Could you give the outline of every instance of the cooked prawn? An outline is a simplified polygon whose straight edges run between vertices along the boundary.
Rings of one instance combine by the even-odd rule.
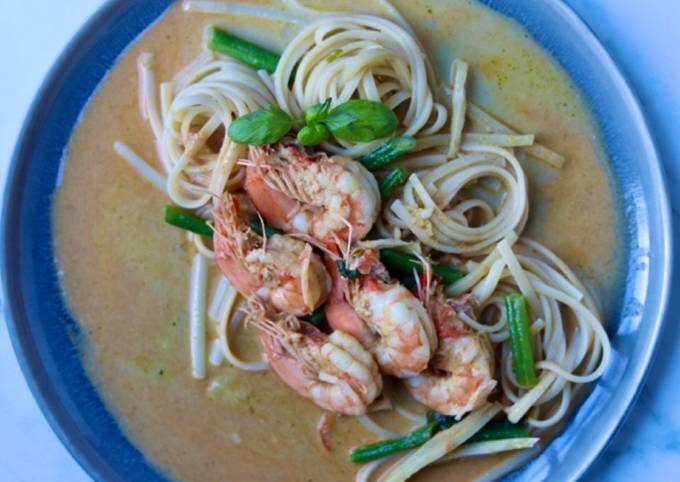
[[[259,336],[269,363],[283,381],[299,394],[311,400],[318,406],[330,411],[348,415],[360,415],[365,413],[368,407],[378,396],[382,390],[382,379],[378,367],[370,353],[364,349],[358,341],[350,335],[340,331],[335,331],[328,336],[309,323],[302,321],[291,315],[282,314],[273,319],[264,314],[264,309],[253,309],[252,301],[248,320],[257,327]]]
[[[250,146],[246,172],[245,189],[268,223],[290,233],[304,233],[324,242],[333,242],[362,239],[371,229],[378,216],[380,207],[380,196],[376,180],[361,164],[349,158],[340,156],[328,156],[322,151],[310,156],[294,140],[287,139],[274,146]]]
[[[301,316],[310,313],[324,302],[330,290],[330,278],[320,258],[312,252],[312,247],[304,242],[285,235],[274,235],[268,238],[260,236],[243,221],[247,207],[244,203],[245,200],[225,192],[215,212],[214,243],[217,263],[223,273],[243,296],[248,298],[255,295],[281,311]]]
[[[345,261],[348,269],[357,271],[359,275],[356,279],[351,280],[341,277],[334,259],[327,257],[326,263],[333,280],[333,287],[325,308],[326,317],[332,328],[348,332],[363,344],[376,358],[382,372],[401,378],[413,377],[427,368],[429,361],[437,346],[437,340],[433,323],[419,299],[410,291],[396,281],[391,281],[387,272],[380,260],[376,249],[354,248]]]
[[[464,309],[469,302],[469,296],[462,300],[446,299],[439,292],[431,302],[429,309],[436,327],[439,343],[438,348],[427,370],[417,376],[405,380],[406,387],[416,399],[430,408],[444,414],[460,418],[466,413],[483,405],[496,385],[494,378],[494,358],[491,345],[486,334],[475,332],[464,324],[457,316],[457,310]]]

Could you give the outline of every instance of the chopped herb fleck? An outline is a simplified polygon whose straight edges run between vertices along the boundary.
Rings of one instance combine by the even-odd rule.
[[[348,269],[344,260],[337,260],[336,262],[340,275],[344,278],[349,280],[353,280],[358,278],[360,274],[358,270],[352,270]]]
[[[343,50],[341,49],[336,49],[326,58],[327,62],[330,63],[336,60],[341,57],[345,54]]]

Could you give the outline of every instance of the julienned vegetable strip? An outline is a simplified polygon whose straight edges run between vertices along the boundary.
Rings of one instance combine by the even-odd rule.
[[[532,448],[541,440],[537,437],[528,437],[526,438],[514,438],[465,444],[437,461],[437,463],[444,463],[452,460],[467,457],[494,454],[504,452]]]
[[[172,225],[192,232],[200,235],[212,237],[213,231],[204,219],[189,213],[173,205],[166,205],[165,210],[165,222]]]
[[[268,50],[234,36],[222,30],[213,27],[209,34],[208,47],[221,53],[236,59],[258,70],[263,69],[272,74],[276,69],[280,56]]]
[[[526,438],[530,436],[527,428],[523,425],[510,423],[508,420],[490,422],[465,443],[471,443],[496,440],[501,440],[515,438]],[[460,422],[454,417],[441,414],[430,410],[427,415],[428,422],[436,424],[438,430],[447,429]]]
[[[488,404],[483,407],[472,412],[460,422],[455,424],[450,428],[440,432],[404,458],[386,473],[381,480],[385,482],[404,482],[421,469],[438,460],[461,445],[476,433],[492,419],[503,408],[498,404]]]
[[[206,372],[206,341],[205,310],[207,275],[207,263],[206,258],[197,253],[193,258],[190,278],[189,301],[189,318],[190,348],[192,367],[192,376],[197,379],[201,379],[205,378]]]
[[[355,449],[350,455],[350,460],[354,463],[361,463],[390,456],[400,451],[415,448],[425,443],[439,432],[448,429],[461,422],[454,417],[441,414],[430,410],[427,415],[427,424],[401,437],[382,441]],[[525,426],[510,423],[506,421],[491,421],[464,442],[466,444],[514,439],[522,439],[530,437],[528,430]]]
[[[416,148],[416,141],[413,137],[405,136],[392,138],[374,150],[359,158],[358,161],[364,165],[370,171],[374,171],[383,167],[396,158],[412,151]]]
[[[380,258],[387,268],[396,270],[406,274],[411,274],[415,268],[418,273],[422,274],[423,270],[422,262],[416,256],[391,248],[382,248],[380,251]],[[456,267],[440,264],[431,264],[434,273],[441,277],[444,284],[448,285],[453,283],[462,278],[462,273]]]
[[[356,449],[350,454],[350,461],[353,463],[361,463],[389,456],[402,451],[417,447],[423,444],[433,436],[436,430],[436,424],[431,422],[399,438],[379,442]]]
[[[383,199],[387,198],[402,185],[408,180],[409,172],[402,165],[391,170],[379,183],[379,190]]]
[[[527,388],[533,387],[537,382],[534,360],[526,301],[522,295],[514,293],[505,296],[504,300],[506,313],[506,320],[510,336],[511,348],[513,359],[513,369],[518,385]]]

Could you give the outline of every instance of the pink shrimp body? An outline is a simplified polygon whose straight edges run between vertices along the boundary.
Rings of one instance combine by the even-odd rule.
[[[371,229],[379,213],[380,205],[380,196],[376,180],[360,163],[342,156],[329,156],[320,152],[311,157],[293,140],[285,140],[274,146],[250,146],[244,187],[255,205],[269,223],[289,233],[301,233],[309,235],[323,242],[348,240],[350,228],[352,241],[362,239]]]
[[[269,237],[266,241],[242,221],[242,207],[237,197],[225,193],[215,213],[215,231],[213,237],[217,263],[223,273],[240,293],[247,298],[255,295],[281,311],[301,316],[310,313],[324,302],[330,290],[330,278],[320,258],[313,251],[309,244],[285,235],[276,235]]]
[[[442,300],[433,302],[432,310],[439,340],[439,346],[430,364],[430,368],[417,376],[405,380],[406,387],[416,399],[430,408],[444,414],[459,417],[483,405],[496,385],[494,378],[494,360],[492,348],[486,335],[482,333],[475,333],[456,317],[456,311],[452,305]]]
[[[309,323],[293,320],[291,328],[291,323],[270,322],[261,319],[255,324],[260,328],[258,332],[270,365],[284,382],[299,394],[311,400],[318,406],[330,411],[347,415],[360,415],[366,413],[366,409],[378,396],[382,390],[382,378],[371,354],[363,348],[359,342],[351,336],[340,331],[336,331],[327,336]]]
[[[334,261],[327,259],[327,267],[333,278],[333,288],[325,307],[326,317],[332,328],[345,331],[361,342],[375,357],[383,373],[402,378],[413,377],[427,368],[428,363],[436,348],[437,342],[434,326],[422,304],[415,295],[397,282],[386,282],[386,271],[378,258],[377,249],[355,250],[350,267],[359,271],[361,275],[356,280],[348,280],[340,276]]]

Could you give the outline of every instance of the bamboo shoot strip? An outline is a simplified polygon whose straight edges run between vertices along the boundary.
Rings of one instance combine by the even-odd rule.
[[[420,470],[441,458],[461,445],[475,434],[495,416],[501,409],[500,404],[487,404],[487,405],[469,414],[465,419],[449,428],[440,432],[427,442],[403,459],[385,475],[382,482],[403,482]]]
[[[467,108],[467,114],[472,120],[481,124],[494,133],[509,134],[514,136],[517,132],[495,118],[473,103],[469,102]],[[525,148],[526,152],[530,155],[538,159],[543,161],[549,165],[558,169],[562,168],[565,162],[565,158],[558,153],[538,143],[534,144]]]
[[[202,255],[198,254],[193,257],[190,280],[189,301],[189,319],[190,347],[192,367],[192,375],[194,378],[201,379],[205,377],[206,369],[206,338],[205,315],[207,275],[207,261]]]
[[[460,147],[463,128],[465,123],[466,109],[467,104],[465,86],[468,74],[468,64],[456,58],[452,64],[451,71],[453,87],[452,94],[451,134],[450,144],[447,157],[452,160],[456,155]]]

